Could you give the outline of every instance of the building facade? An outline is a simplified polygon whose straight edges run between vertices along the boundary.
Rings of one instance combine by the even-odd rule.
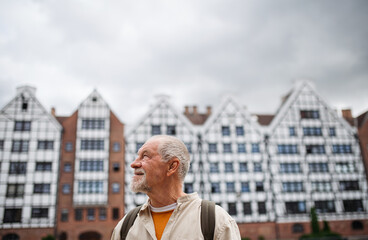
[[[61,134],[62,127],[56,119],[48,112],[44,108],[35,96],[36,89],[29,86],[18,87],[16,96],[0,111],[0,162],[1,166],[0,175],[0,233],[1,239],[39,239],[48,235],[53,235],[56,222],[57,186],[58,176]]]
[[[68,239],[91,240],[108,239],[111,235],[113,228],[121,218],[124,212],[124,126],[113,113],[107,104],[97,91],[93,91],[80,105],[76,112],[69,117],[58,117],[63,127],[63,135],[61,149],[61,160],[58,198],[57,231],[58,239]]]
[[[167,97],[160,97],[143,118],[128,133],[126,139],[127,148],[126,179],[126,208],[129,210],[145,201],[145,195],[131,193],[128,187],[132,176],[131,163],[136,157],[136,153],[145,140],[156,134],[165,134],[174,135],[183,140],[187,145],[192,157],[191,167],[184,184],[184,191],[188,193],[195,191],[203,198],[212,200],[223,207],[238,222],[242,236],[256,239],[261,236],[267,239],[296,239],[303,234],[310,233],[309,214],[311,207],[315,207],[321,221],[328,221],[332,230],[346,236],[368,236],[368,194],[366,177],[356,129],[324,102],[311,83],[304,81],[297,83],[290,93],[286,96],[277,112],[274,116],[253,116],[230,97],[225,97],[209,117],[198,114],[197,108],[193,108],[194,114],[188,112],[188,107],[182,115],[170,103]]]

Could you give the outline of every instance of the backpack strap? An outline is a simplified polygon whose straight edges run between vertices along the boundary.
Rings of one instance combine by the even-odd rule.
[[[205,240],[213,240],[214,236],[215,224],[215,203],[211,201],[206,200],[202,200],[201,205],[201,229]]]
[[[125,218],[121,228],[120,234],[121,238],[121,240],[125,240],[127,235],[129,231],[129,230],[134,223],[135,220],[142,206],[142,205],[135,208],[128,212],[128,213]]]

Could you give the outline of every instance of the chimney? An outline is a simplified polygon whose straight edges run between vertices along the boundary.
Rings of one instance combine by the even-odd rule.
[[[185,106],[185,110],[184,114],[187,115],[189,114],[189,106]]]
[[[212,110],[211,106],[207,106],[207,116],[210,116],[212,112]]]
[[[51,113],[55,118],[56,116],[56,110],[53,106],[51,109]]]
[[[353,118],[351,109],[342,109],[342,114],[343,118],[348,119],[352,119]]]
[[[193,114],[197,115],[198,111],[197,113],[197,106],[195,104],[193,107]]]

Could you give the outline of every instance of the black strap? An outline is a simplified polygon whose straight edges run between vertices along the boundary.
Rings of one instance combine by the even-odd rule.
[[[201,229],[205,240],[213,240],[214,236],[215,222],[215,203],[207,200],[202,200],[201,207]]]
[[[134,223],[135,220],[142,206],[139,206],[129,211],[125,219],[124,220],[123,224],[121,228],[120,234],[121,238],[121,240],[125,240],[127,235],[129,231],[129,230]]]
[[[201,205],[201,229],[205,240],[213,240],[214,236],[215,224],[215,203],[207,200],[202,200]],[[139,206],[129,211],[123,222],[120,233],[121,239],[121,240],[125,240],[130,228],[133,225],[136,218],[142,206]]]

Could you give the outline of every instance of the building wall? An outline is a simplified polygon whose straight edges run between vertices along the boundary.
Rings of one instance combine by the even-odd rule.
[[[124,212],[124,126],[112,112],[97,92],[93,92],[80,106],[77,111],[63,122],[64,129],[62,155],[61,163],[63,168],[60,169],[60,183],[57,234],[58,238],[73,239],[79,239],[82,234],[96,234],[102,239],[109,239],[114,227],[122,217]],[[63,192],[65,183],[70,186],[68,192]],[[91,238],[88,235],[84,239]]]
[[[59,149],[61,137],[61,126],[51,114],[46,111],[38,101],[35,95],[36,88],[27,86],[17,88],[17,96],[1,110],[0,117],[0,139],[1,143],[0,158],[1,167],[0,182],[0,235],[4,235],[10,229],[19,229],[21,232],[28,231],[35,236],[39,237],[45,233],[51,231],[55,226],[55,222],[57,187],[57,173],[59,166]],[[41,229],[44,231],[39,231],[35,229]]]

